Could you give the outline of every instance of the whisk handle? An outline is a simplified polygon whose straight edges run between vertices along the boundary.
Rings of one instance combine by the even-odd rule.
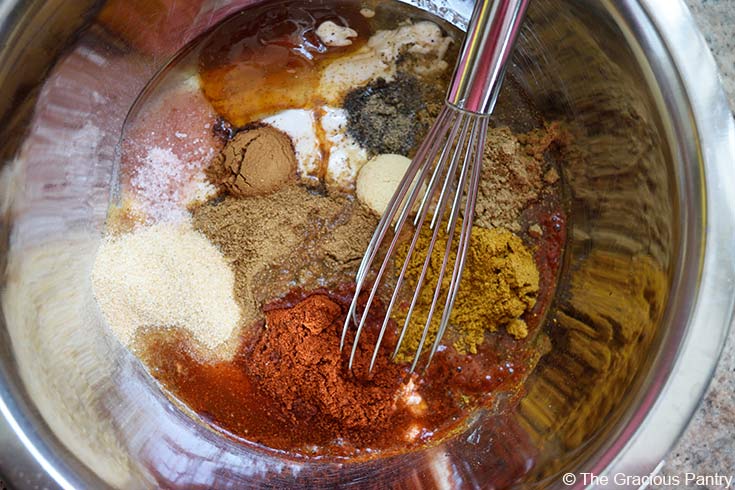
[[[474,8],[447,96],[447,102],[460,109],[487,116],[493,111],[502,82],[506,65],[510,58],[513,46],[521,26],[525,12],[530,0],[476,0]]]

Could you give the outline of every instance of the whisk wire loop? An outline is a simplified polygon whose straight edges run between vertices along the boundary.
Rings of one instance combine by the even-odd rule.
[[[451,192],[457,193],[457,186],[454,180],[459,165],[460,155],[466,142],[467,132],[471,118],[466,116],[463,121],[463,126],[460,138],[455,145],[451,163],[445,175],[444,183],[439,198],[439,203],[435,210],[430,227],[432,231],[432,238],[425,258],[421,275],[414,294],[414,302],[420,297],[432,259],[433,252],[439,236],[441,226],[437,226],[437,219],[443,219],[447,203],[449,202]],[[446,243],[444,257],[437,278],[432,300],[411,367],[411,373],[415,370],[428,335],[441,291],[443,279],[451,252],[452,235],[448,235]],[[404,329],[408,326],[411,319],[409,314],[404,323]],[[420,229],[416,229],[416,233],[420,233]],[[456,220],[456,216],[451,219]]]
[[[417,199],[430,166],[423,163],[427,155],[432,152],[436,152],[438,147],[441,143],[441,139],[426,139],[431,145],[422,145],[403,178],[398,189],[389,203],[383,216],[380,221],[372,238],[356,276],[356,290],[344,323],[341,339],[340,348],[343,348],[350,323],[354,321],[358,326],[353,343],[349,364],[350,370],[354,361],[355,352],[370,309],[377,293],[379,285],[389,265],[389,261],[384,260],[376,275],[360,319],[356,318],[356,312],[358,300],[371,266],[381,246],[391,222],[401,206],[409,209],[413,207]],[[436,137],[440,131],[449,121],[452,114],[448,110],[442,112],[432,130],[430,136]],[[400,235],[395,232],[387,252],[386,256],[391,255],[394,251]],[[402,228],[409,214],[402,212],[398,220],[398,226]],[[410,195],[406,198],[410,188]]]
[[[472,221],[466,213],[474,208],[469,201],[476,192],[471,186],[478,183],[481,164],[481,151],[488,125],[487,119],[446,105],[442,110],[430,135],[421,146],[378,225],[356,275],[356,290],[343,326],[342,345],[352,322],[357,326],[350,353],[349,368],[353,366],[359,340],[365,327],[369,312],[377,298],[381,285],[393,277],[394,268],[400,266],[372,354],[369,370],[374,368],[378,353],[387,331],[392,313],[400,301],[408,270],[413,262],[423,230],[428,229],[431,235],[423,261],[393,353],[394,358],[399,354],[424,288],[433,287],[432,300],[428,309],[411,367],[412,373],[416,368],[426,343],[440,303],[444,305],[439,329],[433,342],[429,362],[433,356],[445,331],[448,320],[447,306],[453,305],[461,274],[456,268],[465,261],[457,259],[452,263],[457,223],[462,222],[458,250],[466,251]],[[444,222],[446,221],[446,240],[441,264],[435,284],[425,285]],[[392,264],[393,258],[407,230],[412,224],[413,228],[402,264]],[[367,299],[358,315],[358,298],[362,292],[368,292]],[[443,280],[453,266],[448,288]],[[415,209],[415,216],[410,225],[408,219]],[[388,231],[393,222],[393,234],[390,238]],[[443,291],[447,299],[439,301]]]
[[[403,285],[406,273],[420,236],[418,232],[426,216],[428,209],[425,204],[425,198],[429,193],[428,191],[423,193],[423,198],[418,210],[414,224],[416,231],[407,250],[406,258],[397,279],[390,301],[386,310],[385,315],[371,360],[369,371],[373,368],[384,336],[390,319],[390,315],[399,297],[399,292]],[[421,191],[423,183],[417,183],[414,188],[408,202],[403,207],[401,211],[401,217],[407,216],[407,211],[414,207],[415,199]],[[443,135],[434,140],[434,145],[430,151],[425,153],[420,153],[423,155],[435,155],[439,145],[443,143],[446,138],[444,133]],[[438,170],[441,166],[437,164],[428,185],[426,189],[432,189],[436,180],[435,176]],[[402,228],[402,224],[399,220],[400,227],[396,226],[394,238],[394,243],[400,239],[400,228]],[[424,167],[424,171],[428,171],[434,158],[427,160],[423,160],[428,164]],[[403,329],[400,334],[397,344],[400,345],[405,334],[405,329]],[[448,120],[453,121],[460,114],[449,114],[453,117]],[[391,248],[385,256],[391,256]],[[397,351],[392,355],[395,357]],[[452,111],[445,111],[448,113]]]
[[[393,311],[402,299],[400,292],[405,283],[429,212],[434,211],[428,226],[431,238],[393,355],[394,359],[399,354],[429,271],[432,266],[432,254],[440,239],[440,231],[446,219],[446,243],[432,298],[411,367],[414,372],[429,335],[442,292],[447,291],[440,320],[426,365],[431,362],[445,333],[457,295],[468,250],[482,167],[482,157],[489,123],[488,118],[494,107],[514,42],[518,34],[529,0],[477,0],[475,4],[443,109],[418,150],[378,224],[356,274],[356,289],[345,319],[340,344],[343,350],[351,323],[357,324],[349,360],[349,369],[353,365],[359,342],[371,308],[383,283],[389,284],[393,278],[393,261],[411,214],[415,213],[410,223],[413,227],[413,235],[398,276],[374,347],[369,370],[373,369]],[[357,310],[360,296],[368,283],[370,291],[359,316]],[[456,256],[452,260],[454,236],[461,221]],[[453,269],[447,285],[443,281],[449,267]],[[393,234],[386,248],[384,244],[390,230]],[[373,267],[383,255],[376,272]],[[451,200],[451,207],[447,217],[446,208]]]
[[[472,166],[472,176],[468,194],[466,200],[457,252],[456,262],[454,266],[450,283],[447,290],[447,297],[435,340],[426,363],[426,368],[430,364],[439,346],[448,325],[450,316],[457,294],[467,254],[473,221],[476,198],[482,167],[482,152],[484,148],[488,124],[488,118],[479,118],[474,127],[472,141],[476,141],[476,147],[474,153],[474,158],[470,159],[471,147],[467,149],[467,159],[470,163],[463,168],[463,172]],[[456,215],[453,209],[451,221],[448,225],[448,236],[453,236],[456,225]],[[463,187],[464,181],[461,176],[462,182],[459,186]],[[459,200],[455,200],[455,204],[459,204]]]

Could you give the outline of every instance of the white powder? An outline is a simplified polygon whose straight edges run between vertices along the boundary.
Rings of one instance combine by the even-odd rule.
[[[364,46],[353,54],[336,60],[328,65],[323,71],[320,80],[319,93],[329,104],[336,105],[341,104],[343,97],[349,90],[366,84],[380,77],[391,79],[395,70],[395,66],[384,62],[370,46]]]
[[[443,37],[441,29],[438,25],[428,21],[423,21],[413,24],[406,25],[394,30],[379,30],[369,39],[368,44],[386,63],[394,62],[404,52],[436,56],[437,61],[443,59],[451,42],[451,37]]]
[[[189,222],[177,224],[165,223],[139,228],[132,233],[105,239],[97,253],[92,275],[94,294],[110,328],[123,344],[130,346],[138,329],[146,327],[177,327],[185,329],[198,341],[210,349],[215,349],[229,339],[239,324],[240,312],[234,297],[234,274],[217,248],[203,235],[192,228]]]
[[[347,132],[347,111],[343,109],[326,107],[322,108],[323,112],[321,123],[326,139],[330,145],[329,156],[327,166],[326,178],[329,185],[337,186],[343,190],[349,190],[354,188],[357,173],[367,161],[367,152]]]
[[[291,138],[295,150],[299,175],[307,180],[318,178],[320,164],[322,159],[322,154],[319,147],[319,142],[316,132],[314,115],[312,111],[300,109],[286,110],[264,119],[261,121],[282,131]]]
[[[342,47],[351,45],[353,41],[349,38],[358,37],[358,33],[354,30],[348,27],[338,25],[331,21],[327,21],[320,24],[315,33],[326,46]]]
[[[338,105],[345,94],[351,89],[368,83],[381,77],[389,81],[395,74],[397,60],[406,53],[423,55],[427,58],[424,64],[411,67],[417,75],[427,75],[444,71],[448,66],[447,62],[443,59],[452,40],[449,36],[443,36],[439,26],[429,21],[423,21],[412,24],[408,24],[393,30],[379,30],[369,39],[367,44],[351,55],[336,60],[327,66],[321,75],[319,92],[328,103]]]

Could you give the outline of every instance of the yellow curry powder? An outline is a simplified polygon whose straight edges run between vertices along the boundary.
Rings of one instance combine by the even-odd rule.
[[[486,331],[494,331],[503,326],[508,333],[518,339],[526,337],[528,333],[527,325],[520,317],[534,305],[539,287],[539,273],[532,256],[519,237],[504,228],[486,228],[474,227],[472,233],[463,275],[445,338],[451,339],[456,350],[461,353],[477,354],[477,345],[482,343]],[[415,355],[429,311],[445,252],[447,237],[442,226],[432,254],[426,280],[419,297],[397,359],[401,362],[411,361]],[[421,233],[406,273],[406,286],[409,291],[413,290],[421,273],[433,232],[427,228]],[[458,238],[454,238],[446,274],[442,281],[442,293],[431,323],[425,346],[431,347],[436,336],[456,254]],[[393,313],[400,329],[404,324],[409,304],[404,304]],[[398,263],[402,263],[407,255],[408,243],[398,250]]]

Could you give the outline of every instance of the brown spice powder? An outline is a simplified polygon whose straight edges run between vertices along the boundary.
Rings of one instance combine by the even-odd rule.
[[[485,228],[504,227],[512,231],[520,231],[518,220],[523,209],[537,198],[543,186],[542,176],[543,164],[527,154],[514,134],[507,128],[494,128],[488,131],[483,160],[482,180],[479,185],[474,224]]]
[[[348,198],[316,195],[299,186],[291,185],[267,196],[240,198],[226,197],[218,202],[207,203],[193,210],[193,226],[216,245],[230,262],[235,273],[235,296],[240,303],[243,325],[249,326],[262,317],[261,308],[264,304],[283,295],[295,287],[312,289],[351,280],[377,223],[377,218],[360,204]]]
[[[568,144],[569,134],[559,123],[553,123],[543,128],[520,135],[514,135],[508,127],[492,128],[488,131],[483,161],[482,179],[479,185],[474,224],[485,228],[502,227],[518,233],[521,228],[519,221],[522,211],[539,198],[545,187],[556,184],[558,180],[558,174],[554,168],[547,165],[545,161],[545,154],[552,146]]]
[[[542,161],[544,157],[544,153],[554,146],[567,146],[571,144],[572,140],[572,135],[568,128],[561,122],[556,121],[546,124],[543,129],[535,129],[525,134],[518,135],[518,140],[523,146],[527,154],[528,154],[538,161]]]
[[[263,125],[238,132],[225,146],[205,171],[210,182],[234,196],[238,197],[253,196],[271,193],[296,177],[296,158],[291,141],[286,134],[272,127]]]

